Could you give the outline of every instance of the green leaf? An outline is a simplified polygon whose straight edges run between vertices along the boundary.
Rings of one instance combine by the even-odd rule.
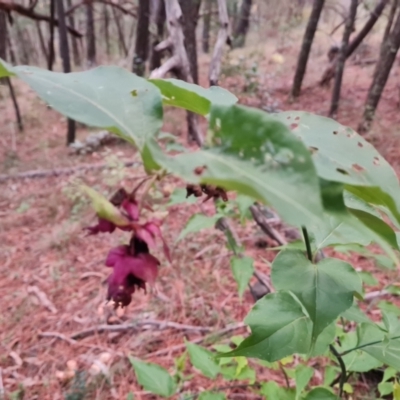
[[[231,260],[231,266],[233,274],[238,286],[239,297],[242,298],[244,292],[254,272],[253,259],[249,257],[233,257]]]
[[[389,382],[382,382],[378,384],[378,390],[380,394],[380,396],[386,396],[392,393],[394,388],[394,387],[393,383]]]
[[[292,389],[287,389],[279,386],[276,382],[272,381],[270,381],[266,383],[263,383],[260,390],[260,394],[266,397],[266,399],[270,400],[295,400],[296,396],[295,391]]]
[[[200,400],[225,400],[226,398],[226,396],[222,393],[218,393],[207,391],[205,391],[201,393],[198,398]]]
[[[391,302],[390,301],[382,300],[377,304],[378,308],[384,311],[390,312],[398,316],[400,316],[400,308]]]
[[[358,347],[362,346],[362,350],[378,360],[394,368],[398,371],[400,371],[400,331],[393,332],[392,334],[386,334],[376,325],[367,323],[363,323],[359,326],[358,333]]]
[[[176,188],[172,193],[169,201],[168,206],[184,203],[192,204],[196,202],[196,198],[194,196],[186,197],[187,194],[185,189],[181,188]]]
[[[327,258],[316,264],[311,263],[305,256],[304,253],[298,250],[283,250],[275,259],[272,265],[271,277],[274,287],[278,290],[285,290],[292,291],[304,306],[313,322],[312,338],[314,342],[320,333],[343,312],[353,304],[353,297],[354,293],[361,293],[362,289],[362,283],[360,278],[351,265],[342,261],[337,259]]]
[[[181,232],[176,241],[177,243],[181,240],[186,236],[191,233],[195,233],[205,229],[214,227],[215,224],[220,217],[221,219],[221,215],[207,216],[203,214],[194,214],[189,220],[184,228]]]
[[[339,400],[339,399],[333,392],[328,389],[324,387],[317,387],[312,390],[305,396],[304,400]]]
[[[244,340],[236,349],[230,352],[217,355],[221,357],[243,356],[262,359],[268,361],[274,361],[279,360],[286,356],[296,353],[306,353],[310,350],[312,324],[309,318],[304,314],[301,306],[295,298],[288,292],[276,292],[278,293],[269,294],[258,301],[245,319],[245,323],[251,327],[251,335]]]
[[[300,398],[301,394],[308,384],[314,373],[314,369],[305,365],[300,364],[296,367],[295,371],[296,393],[296,400]]]
[[[372,273],[363,271],[362,272],[358,272],[358,273],[362,280],[364,284],[371,286],[375,286],[379,283],[378,282]]]
[[[343,360],[345,364],[348,371],[361,372],[366,372],[379,367],[383,364],[378,360],[366,353],[361,350],[355,350],[350,353],[343,356]],[[357,333],[354,331],[345,334],[341,341],[341,345],[339,349],[340,353],[356,347],[357,345]]]
[[[341,312],[341,316],[345,319],[349,321],[360,323],[365,322],[371,323],[372,322],[360,309],[356,303],[352,303],[354,304],[348,309],[342,313]]]
[[[213,147],[179,155],[169,158],[157,156],[157,160],[163,167],[193,183],[210,183],[271,204],[285,221],[294,225],[307,225],[322,215],[322,207],[317,176],[309,152],[299,140],[283,125],[264,112],[240,106],[212,107],[210,129]],[[194,173],[196,167],[208,166],[201,175]]]
[[[315,357],[321,355],[323,355],[329,351],[329,345],[334,341],[336,333],[336,327],[335,322],[334,322],[324,329],[318,337],[317,339],[310,355],[311,357]]]
[[[129,359],[135,371],[136,376],[139,384],[146,390],[150,392],[163,397],[167,397],[171,396],[175,393],[177,388],[175,383],[169,373],[163,368],[157,364],[149,363],[144,362],[130,356],[129,355]]]
[[[93,189],[85,185],[79,185],[80,189],[90,198],[92,202],[92,206],[96,213],[98,217],[105,219],[119,226],[124,226],[129,225],[129,220],[109,201],[103,196],[97,192]]]
[[[176,79],[151,79],[148,81],[158,87],[162,94],[164,104],[182,108],[198,114],[205,115],[209,114],[212,105],[221,105],[230,106],[238,102],[238,98],[228,91],[218,86],[213,86],[207,89],[200,86]]]
[[[346,127],[331,119],[305,112],[291,111],[273,114],[276,119],[283,122],[292,129],[293,133],[299,136],[311,150],[313,159],[320,177],[330,181],[346,183],[346,189],[368,202],[386,207],[393,215],[386,214],[390,217],[394,217],[400,222],[399,204],[400,194],[399,183],[395,172],[389,164],[376,150],[372,145],[350,128]]]
[[[4,60],[0,58],[0,78],[15,76],[15,73],[12,72],[12,66],[4,61]]]
[[[206,349],[193,343],[186,342],[186,348],[187,348],[192,365],[203,373],[207,377],[211,378],[215,378],[218,374],[220,370],[219,366],[214,359],[214,354]]]
[[[42,100],[67,117],[88,125],[105,129],[114,133],[137,146],[141,153],[145,153],[149,163],[150,154],[145,152],[146,143],[150,137],[154,137],[161,128],[163,115],[161,94],[155,86],[146,80],[121,68],[113,66],[103,66],[85,71],[65,74],[28,66],[11,67],[3,63],[2,69],[7,68],[10,72],[14,73],[34,90]]]

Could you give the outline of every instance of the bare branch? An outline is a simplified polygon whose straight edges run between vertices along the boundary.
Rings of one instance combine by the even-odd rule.
[[[5,1],[0,1],[0,10],[4,11],[8,13],[13,12],[34,20],[41,21],[51,22],[51,18],[50,16],[35,12],[33,9],[25,7],[19,4],[12,3]],[[68,31],[74,36],[79,37],[83,37],[83,34],[79,32],[73,28],[69,26],[67,26]],[[58,26],[59,24],[58,20],[54,18],[54,25]]]
[[[130,15],[134,17],[137,17],[136,13],[123,7],[119,4],[116,2],[104,0],[90,0],[93,2],[103,3],[104,4],[109,5],[119,10],[123,13],[127,15]],[[66,9],[65,15],[68,16],[74,12],[75,10],[84,5],[88,3],[89,0],[83,0],[82,2],[75,4],[67,10]]]
[[[97,333],[110,332],[118,332],[136,329],[141,326],[151,325],[156,327],[159,329],[173,329],[191,331],[206,332],[210,332],[214,329],[211,327],[207,327],[187,325],[168,321],[162,321],[147,319],[145,319],[140,321],[136,321],[129,324],[111,325],[99,325],[76,333],[71,335],[71,339],[75,340],[84,338],[93,335]]]

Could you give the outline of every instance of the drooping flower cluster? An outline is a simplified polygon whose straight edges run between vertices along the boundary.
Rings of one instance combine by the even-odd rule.
[[[140,208],[135,196],[136,189],[131,194],[122,188],[113,195],[109,202],[113,205],[113,218],[108,219],[103,216],[98,215],[98,223],[93,226],[85,228],[92,235],[103,232],[113,233],[117,228],[119,229],[132,232],[130,244],[116,247],[110,250],[105,263],[109,267],[113,268],[113,272],[108,278],[108,289],[107,300],[113,300],[116,305],[126,306],[130,304],[132,296],[136,289],[142,289],[146,290],[146,283],[153,284],[156,279],[160,262],[157,258],[150,254],[149,249],[155,245],[156,239],[161,239],[163,243],[163,248],[166,256],[170,261],[170,255],[169,250],[162,236],[160,227],[161,221],[154,219],[141,223],[139,222],[140,212]]]

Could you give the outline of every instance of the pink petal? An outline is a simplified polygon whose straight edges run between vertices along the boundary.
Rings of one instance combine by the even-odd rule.
[[[109,267],[114,267],[120,261],[124,259],[124,258],[127,254],[128,250],[128,246],[119,246],[110,250],[110,251],[105,262],[105,265]]]
[[[138,205],[135,201],[131,201],[127,199],[125,199],[122,203],[122,208],[126,211],[128,215],[133,221],[137,221],[139,218],[139,210]]]
[[[106,232],[111,233],[116,229],[116,225],[109,221],[102,218],[98,218],[98,224],[94,226],[84,228],[89,231],[89,235],[93,235],[102,232],[102,233]]]
[[[153,247],[155,246],[155,242],[154,237],[151,232],[144,228],[139,228],[136,230],[136,234],[138,238],[145,242],[149,247]]]

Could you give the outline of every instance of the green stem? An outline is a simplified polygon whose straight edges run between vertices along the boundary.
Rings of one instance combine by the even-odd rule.
[[[337,351],[333,345],[329,346],[331,352],[332,352],[337,359],[339,363],[341,369],[341,373],[339,383],[339,397],[341,398],[343,394],[343,388],[346,381],[346,377],[347,373],[346,371],[346,367],[342,358],[341,354]]]
[[[303,225],[302,230],[302,232],[303,234],[306,247],[308,259],[312,262],[313,260],[313,256],[311,248],[311,245],[308,234],[307,230]]]
[[[353,351],[357,350],[370,346],[377,344],[382,343],[382,340],[377,340],[379,341],[376,341],[364,344],[345,351],[339,354],[342,357],[352,352]],[[391,340],[400,339],[400,336],[395,336],[397,337],[390,338]]]

